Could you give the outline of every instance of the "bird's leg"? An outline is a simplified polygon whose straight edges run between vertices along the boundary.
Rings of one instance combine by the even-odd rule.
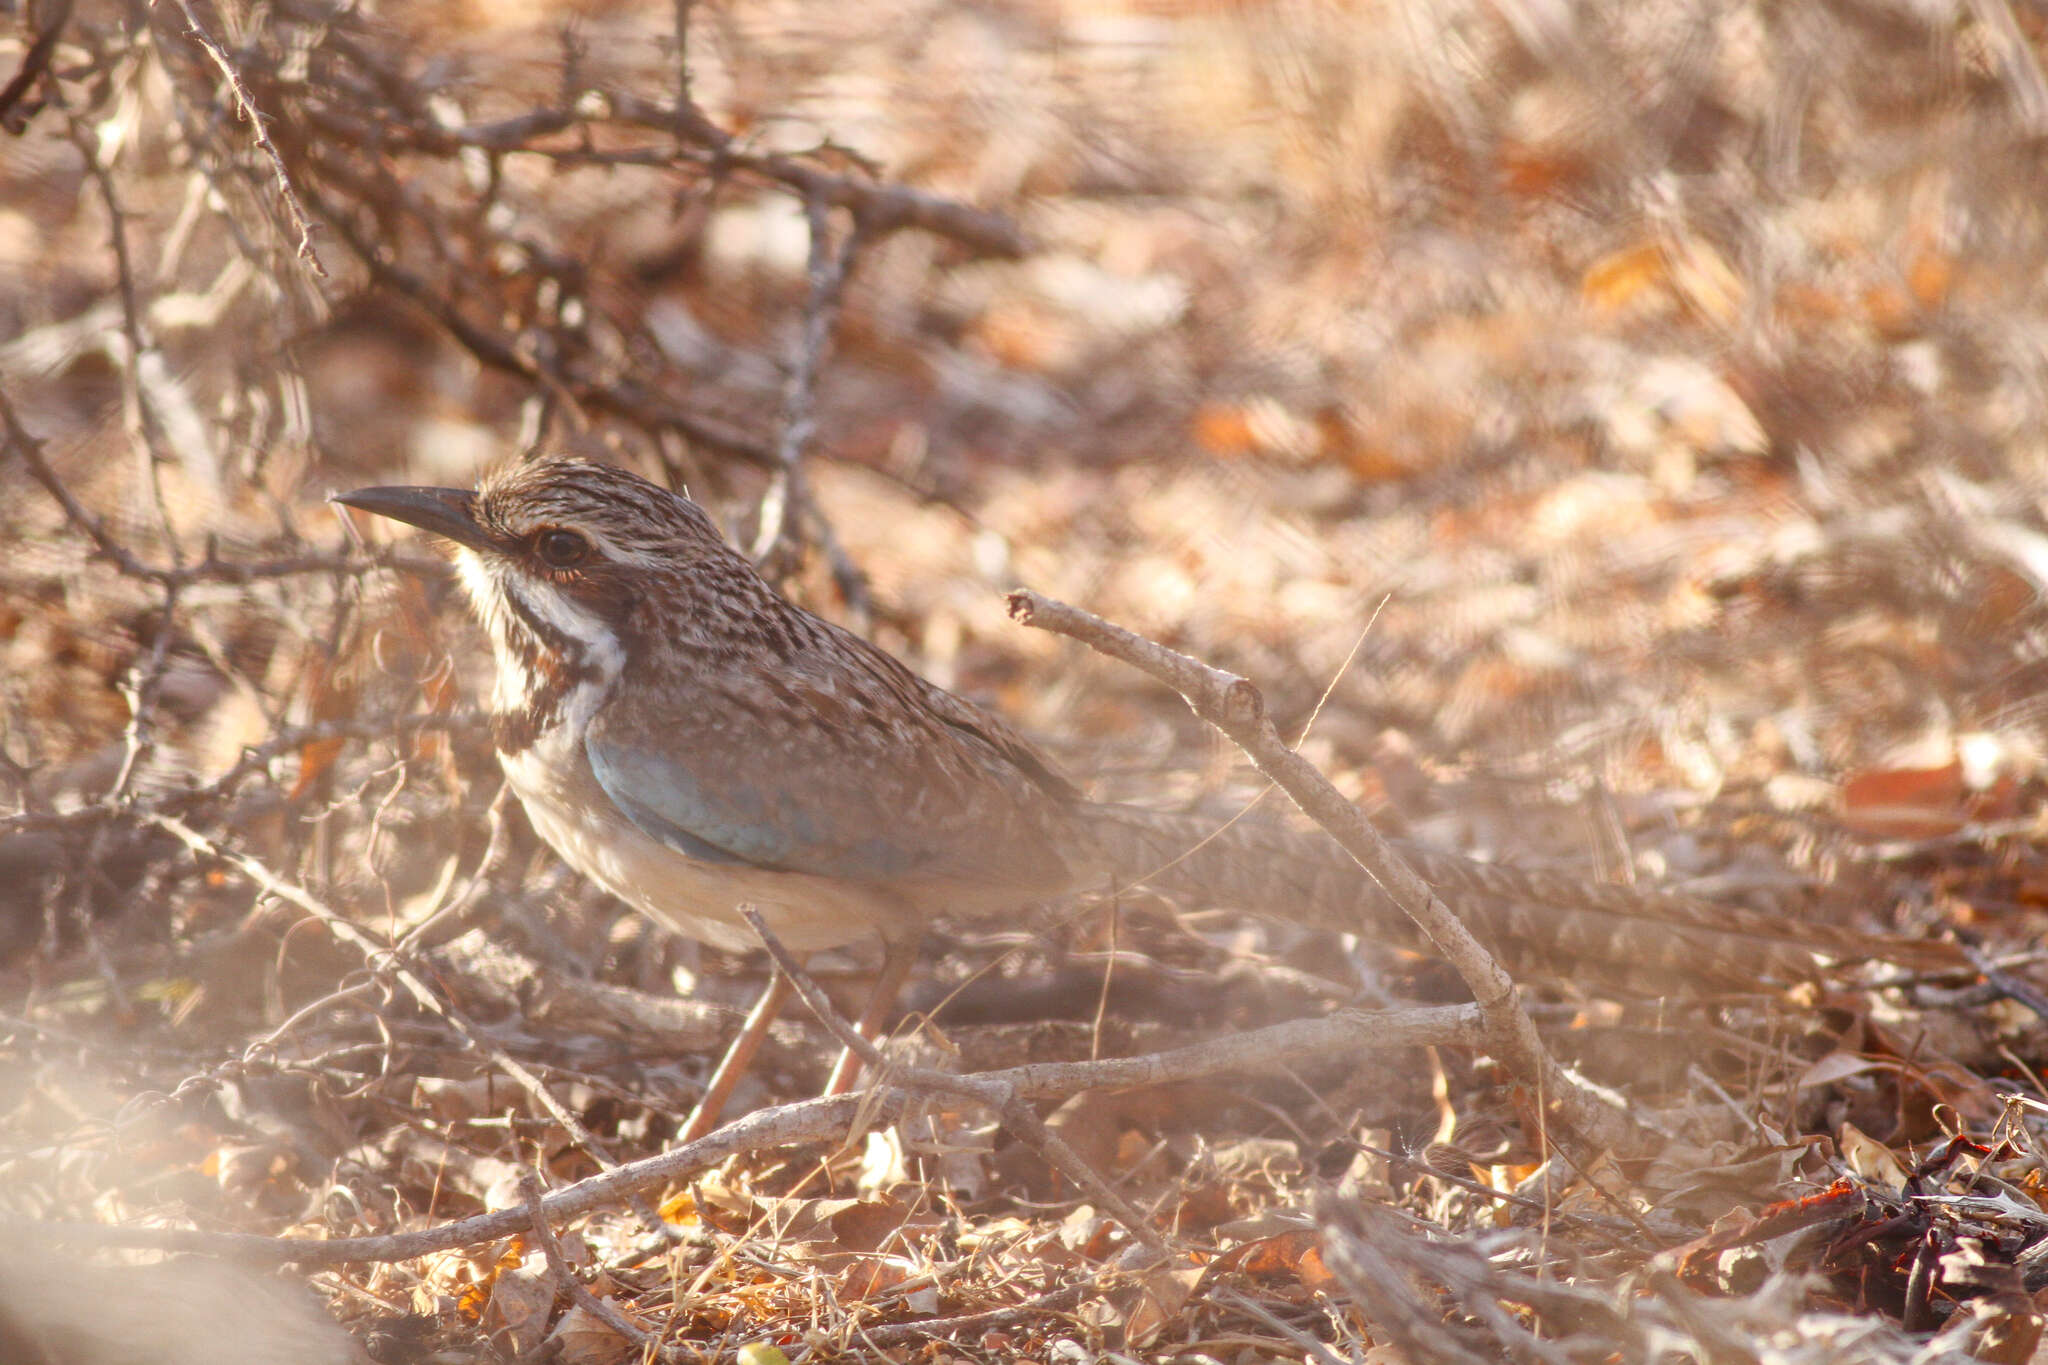
[[[872,1040],[879,1036],[918,957],[922,936],[914,935],[904,939],[893,939],[885,942],[885,957],[872,991],[855,1027],[862,1037]],[[848,1093],[859,1079],[861,1060],[851,1049],[842,1049],[834,1066],[823,1094],[830,1097]]]
[[[702,1096],[681,1131],[678,1141],[685,1144],[705,1135],[716,1127],[730,1094],[749,1067],[792,990],[791,980],[779,970],[774,970],[770,981],[747,1015],[741,1029],[717,1065]]]

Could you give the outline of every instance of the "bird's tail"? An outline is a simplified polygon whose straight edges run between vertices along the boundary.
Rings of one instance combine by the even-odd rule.
[[[1954,944],[1865,934],[1673,894],[1466,859],[1399,843],[1395,849],[1518,979],[1573,980],[1639,995],[1754,989],[1810,980],[1832,964],[1879,959],[1905,967],[1946,970],[1965,965]],[[1121,884],[1146,884],[1185,902],[1249,911],[1314,928],[1353,933],[1398,947],[1421,948],[1419,932],[1375,879],[1323,831],[1294,831],[1253,815],[1225,824],[1203,817],[1104,805],[1093,808],[1105,859]]]

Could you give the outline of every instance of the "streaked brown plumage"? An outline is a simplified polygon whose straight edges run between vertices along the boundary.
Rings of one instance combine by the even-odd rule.
[[[911,939],[934,917],[992,915],[1065,894],[1145,880],[1180,898],[1408,944],[1410,926],[1332,840],[1246,820],[1229,826],[1088,801],[1006,722],[923,680],[875,646],[779,597],[691,501],[612,466],[549,458],[510,468],[477,490],[367,489],[340,500],[425,527],[456,542],[459,573],[494,644],[500,673],[490,709],[503,765],[538,830],[572,865],[676,931],[729,948],[751,944],[734,906],[754,903],[777,934],[801,952],[875,934],[892,943]],[[1531,873],[1412,848],[1405,850],[1443,898],[1517,971],[1660,989],[1740,986],[1798,978],[1824,958],[1871,953],[1867,939],[1684,898]],[[1891,954],[1952,963],[1943,945],[1889,945]]]

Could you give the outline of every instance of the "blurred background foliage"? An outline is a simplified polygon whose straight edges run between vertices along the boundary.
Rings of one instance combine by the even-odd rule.
[[[390,573],[372,571],[323,496],[368,482],[454,483],[538,447],[620,461],[688,487],[802,599],[1045,736],[1105,795],[1217,800],[1244,784],[1172,697],[1004,619],[1000,590],[1027,583],[1255,678],[1295,730],[1328,692],[1306,750],[1391,825],[1459,849],[1674,880],[1795,909],[2031,934],[2048,891],[2030,840],[2039,808],[2048,405],[2048,100],[2041,7],[1998,0],[1414,0],[1187,4],[884,0],[879,3],[154,3],[0,4],[0,70],[21,69],[0,136],[0,795],[9,997],[75,985],[117,1018],[217,1024],[199,1053],[302,1000],[261,902],[136,813],[172,814],[394,924],[483,855],[493,774],[468,713],[479,659],[430,552],[361,527]],[[563,882],[514,818],[498,910],[597,962],[639,933]]]

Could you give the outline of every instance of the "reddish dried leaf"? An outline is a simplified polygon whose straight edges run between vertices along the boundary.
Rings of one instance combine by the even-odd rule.
[[[1955,761],[1935,768],[1868,769],[1850,775],[1842,784],[1843,824],[1852,832],[1867,838],[1908,839],[1939,837],[1957,831],[1965,822],[1962,806],[1966,792],[1961,762]]]
[[[1300,1279],[1303,1258],[1318,1246],[1319,1235],[1315,1230],[1302,1228],[1250,1242],[1232,1250],[1218,1262],[1218,1269],[1235,1270],[1260,1279]],[[1327,1274],[1318,1258],[1317,1273]]]
[[[346,741],[340,738],[311,740],[300,748],[299,755],[299,767],[297,776],[290,793],[292,800],[301,797],[331,766],[344,749]]]
[[[918,1272],[916,1267],[905,1257],[863,1254],[854,1258],[840,1274],[837,1285],[837,1295],[843,1302],[861,1302],[874,1298],[903,1284]]]

